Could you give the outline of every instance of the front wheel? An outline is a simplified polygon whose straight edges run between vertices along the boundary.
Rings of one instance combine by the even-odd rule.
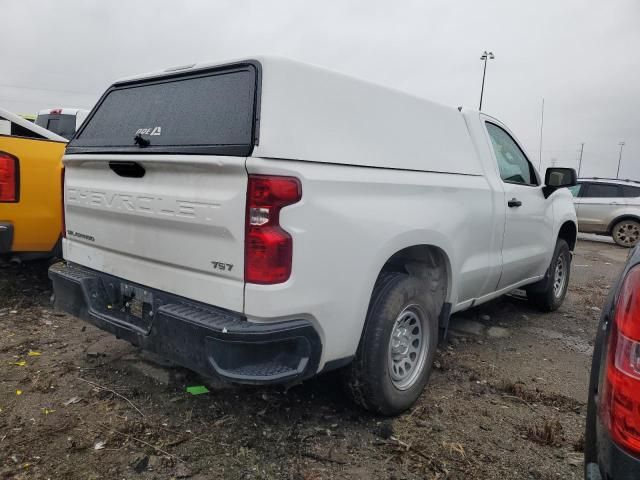
[[[570,275],[571,255],[568,245],[564,239],[558,239],[550,265],[544,278],[527,288],[527,297],[530,303],[541,310],[546,312],[555,311],[562,304],[567,293]]]
[[[623,220],[617,223],[614,226],[612,230],[612,237],[615,243],[623,247],[630,248],[635,246],[640,238],[640,223],[634,220],[628,219],[630,220]]]
[[[363,334],[354,361],[344,372],[344,381],[347,392],[357,404],[371,411],[385,415],[396,415],[411,407],[421,394],[430,376],[437,345],[437,314],[434,302],[427,294],[423,280],[403,273],[393,272],[383,272],[377,282],[371,300]]]

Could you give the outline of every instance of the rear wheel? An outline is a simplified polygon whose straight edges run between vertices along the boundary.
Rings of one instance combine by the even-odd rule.
[[[527,288],[527,297],[530,303],[543,311],[553,311],[560,307],[567,293],[570,275],[571,255],[568,245],[564,239],[558,239],[554,252],[551,263],[544,278],[538,282],[532,285]]]
[[[363,334],[354,361],[343,373],[346,390],[355,402],[368,410],[385,415],[396,415],[409,408],[419,397],[429,379],[437,344],[437,314],[434,302],[427,294],[424,280],[403,273],[383,272],[375,286],[370,304]]]
[[[627,220],[622,220],[615,225],[612,230],[612,237],[616,244],[625,247],[630,248],[635,246],[640,238],[640,223],[634,220],[629,219]]]

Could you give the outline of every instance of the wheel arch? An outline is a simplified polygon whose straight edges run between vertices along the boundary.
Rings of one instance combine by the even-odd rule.
[[[569,220],[564,222],[560,228],[558,232],[558,239],[564,239],[567,243],[569,247],[569,250],[573,252],[575,248],[577,240],[577,226],[574,222]]]
[[[446,269],[447,278],[450,277],[451,269],[451,263],[447,254],[443,249],[438,246],[430,244],[418,244],[416,245],[408,246],[397,251],[388,258],[384,263],[380,271],[403,271],[406,273],[412,273],[407,270],[407,265],[413,262],[426,263],[433,266],[437,265],[441,265]]]
[[[425,280],[429,294],[434,296],[438,313],[442,311],[443,306],[452,290],[452,270],[451,261],[444,249],[432,244],[418,244],[399,249],[387,259],[378,273],[378,277],[384,272],[394,271],[406,273]]]
[[[371,263],[368,271],[365,276],[366,282],[359,298],[366,299],[366,304],[359,304],[363,307],[359,332],[356,348],[359,347],[367,327],[367,319],[378,284],[386,272],[397,272],[429,278],[429,274],[442,279],[434,284],[441,286],[436,307],[440,327],[445,329],[448,324],[451,302],[455,300],[456,293],[454,279],[456,264],[451,251],[447,251],[446,238],[438,232],[420,230],[406,232],[389,240],[379,251],[375,263]]]
[[[608,235],[612,235],[613,231],[613,227],[618,223],[624,220],[632,220],[640,223],[640,217],[636,215],[630,214],[622,214],[612,220],[609,224],[607,229],[607,233]]]

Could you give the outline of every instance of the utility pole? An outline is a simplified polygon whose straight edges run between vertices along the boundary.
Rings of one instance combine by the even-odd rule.
[[[626,142],[622,141],[620,142],[619,143],[620,149],[619,154],[619,158],[617,171],[616,178],[617,179],[619,178],[619,174],[621,163],[622,154],[622,150]]]
[[[480,59],[484,61],[484,65],[482,83],[479,107],[480,112],[482,109],[482,105],[484,88],[486,72],[487,64],[487,60],[495,58],[493,53],[492,52],[488,52],[485,50],[480,58]]]
[[[578,178],[580,178],[581,165],[582,165],[583,150],[584,148],[585,142],[582,142],[581,144],[581,148],[580,152],[578,170]]]
[[[540,129],[540,136],[539,157],[539,165],[538,170],[540,173],[541,167],[542,156],[543,134],[544,111],[544,96],[542,99],[541,124]]]

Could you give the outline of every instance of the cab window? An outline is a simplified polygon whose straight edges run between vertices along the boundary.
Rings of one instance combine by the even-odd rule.
[[[501,177],[504,182],[534,186],[539,184],[538,183],[534,168],[528,160],[524,153],[508,133],[503,129],[494,124],[487,122],[486,125],[492,144]]]
[[[76,128],[76,119],[75,115],[65,114],[44,114],[38,116],[35,123],[40,126],[61,136],[70,140],[74,135]]]

